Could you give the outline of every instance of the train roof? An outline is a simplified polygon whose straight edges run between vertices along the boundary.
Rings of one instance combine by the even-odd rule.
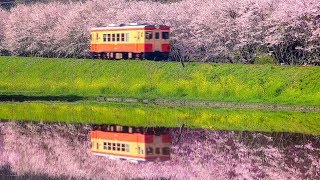
[[[160,28],[158,29],[163,30],[169,30],[170,28],[169,26],[163,25],[152,25],[144,23],[130,23],[128,24],[110,24],[107,26],[103,27],[99,27],[91,28],[91,31],[111,30],[127,30],[125,29],[136,30],[141,29],[148,30],[152,30]]]

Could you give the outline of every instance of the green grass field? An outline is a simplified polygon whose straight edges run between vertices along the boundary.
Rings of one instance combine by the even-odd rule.
[[[122,104],[102,103],[86,101],[72,102],[74,103],[56,102],[34,102],[12,103],[0,103],[0,119],[7,120],[19,120],[39,122],[52,122],[75,123],[108,124],[118,124],[130,126],[156,126],[177,127],[183,124],[193,128],[202,128],[224,130],[247,131],[276,132],[287,132],[320,135],[320,113],[312,113],[277,111],[242,110],[228,109],[217,109],[201,108],[179,107],[175,108],[163,106],[135,104]]]
[[[257,103],[264,103],[298,105],[303,105],[320,106],[320,67],[301,67],[266,65],[217,64],[188,63],[184,69],[179,63],[173,62],[131,61],[126,60],[116,61],[65,59],[26,58],[18,57],[6,57],[2,56],[0,59],[0,95],[13,95],[51,96],[74,95],[89,98],[93,98],[98,96],[113,97],[127,97],[156,99],[196,100]]]

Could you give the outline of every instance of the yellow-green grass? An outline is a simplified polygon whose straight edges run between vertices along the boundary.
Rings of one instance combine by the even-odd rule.
[[[2,56],[0,59],[0,95],[9,94],[21,95],[46,96],[74,95],[91,98],[99,96],[112,97],[127,97],[157,99],[198,100],[235,102],[280,104],[303,105],[320,106],[320,67],[308,67],[264,65],[223,64],[195,63],[187,63],[185,68],[176,62],[132,61],[127,60],[115,61],[69,59],[52,59],[38,58],[6,57]]]
[[[179,107],[174,108],[172,107],[151,105],[135,104],[122,104],[102,103],[86,101],[72,102],[46,102],[0,103],[0,119],[5,120],[19,120],[39,122],[83,123],[98,124],[117,124],[131,126],[156,126],[177,127],[183,124],[193,128],[204,128],[220,130],[250,131],[273,132],[279,132],[302,133],[307,134],[320,135],[320,113],[313,112],[311,113],[280,111],[222,109]]]

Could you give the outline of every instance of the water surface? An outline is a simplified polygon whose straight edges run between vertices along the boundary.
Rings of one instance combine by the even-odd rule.
[[[167,131],[172,139],[171,156],[170,161],[159,162],[133,163],[128,161],[114,160],[92,154],[90,147],[90,132],[94,126],[90,125],[55,123],[0,122],[0,166],[17,175],[22,176],[26,174],[45,175],[49,177],[69,177],[89,179],[134,179],[138,178],[151,179],[237,179],[320,179],[320,173],[320,137],[316,136],[299,134],[222,131],[214,131],[206,129],[183,129],[181,134],[180,128],[172,128]]]

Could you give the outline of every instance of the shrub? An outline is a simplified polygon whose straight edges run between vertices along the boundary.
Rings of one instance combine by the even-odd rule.
[[[254,64],[274,64],[276,63],[276,59],[274,59],[271,55],[265,54],[261,54],[255,59]]]

